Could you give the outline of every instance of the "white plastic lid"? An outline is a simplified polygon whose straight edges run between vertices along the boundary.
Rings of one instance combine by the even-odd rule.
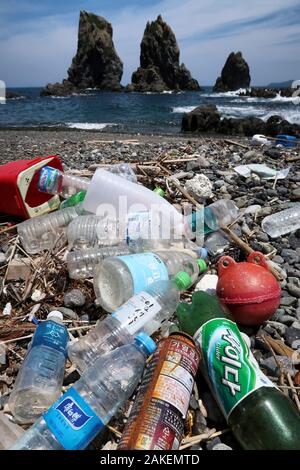
[[[52,311],[47,315],[47,319],[53,319],[51,318],[55,319],[54,318],[58,319],[62,321],[63,319],[63,314],[59,311],[54,311],[56,310]]]

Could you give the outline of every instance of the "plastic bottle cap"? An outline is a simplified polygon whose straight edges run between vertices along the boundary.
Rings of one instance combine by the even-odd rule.
[[[206,262],[202,259],[197,259],[197,263],[199,268],[200,273],[202,273],[206,271],[208,267],[207,266]]]
[[[59,311],[52,311],[47,315],[47,319],[49,319],[56,318],[61,320],[62,322],[63,318],[63,314]]]
[[[179,272],[175,275],[174,279],[176,286],[179,290],[185,290],[189,288],[192,284],[192,280],[191,276],[187,273],[182,271],[183,272]]]
[[[135,341],[140,347],[141,345],[148,355],[151,355],[156,349],[156,344],[146,333],[142,332],[141,332],[135,337]]]
[[[160,196],[163,197],[165,196],[165,191],[160,187],[156,187],[153,192],[154,192]]]
[[[208,256],[208,250],[205,248],[203,247],[198,249],[197,248],[196,252],[199,258],[203,259],[205,260]]]

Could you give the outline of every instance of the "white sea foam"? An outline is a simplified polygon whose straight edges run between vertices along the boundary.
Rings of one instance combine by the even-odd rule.
[[[175,113],[187,113],[192,111],[199,105],[194,105],[196,106],[185,106],[173,107],[172,112]]]
[[[87,130],[101,130],[107,127],[109,127],[117,125],[118,124],[110,123],[66,123],[66,124],[69,128]]]
[[[231,118],[242,118],[251,116],[260,118],[266,121],[273,115],[278,115],[293,124],[300,124],[300,113],[296,106],[295,109],[280,109],[276,110],[268,111],[263,107],[255,106],[217,106],[217,108],[222,117]]]

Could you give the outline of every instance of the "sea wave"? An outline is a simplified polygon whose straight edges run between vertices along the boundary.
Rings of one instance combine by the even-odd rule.
[[[68,122],[70,123],[66,123],[67,127],[74,129],[91,130],[102,130],[107,127],[110,127],[118,125],[114,123],[72,123]]]
[[[196,106],[183,106],[173,107],[172,110],[173,113],[187,113],[192,111],[199,105],[194,105]]]
[[[276,97],[270,100],[273,102],[282,103],[290,102],[296,105],[299,105],[300,103],[300,98],[299,96],[285,97],[280,95],[282,94],[278,93]]]
[[[284,119],[293,124],[300,124],[300,112],[296,109],[275,109],[271,111],[267,111],[265,108],[256,106],[217,106],[217,108],[222,117],[231,118],[236,118],[253,117],[257,117],[267,121],[271,116],[276,115],[280,116]]]

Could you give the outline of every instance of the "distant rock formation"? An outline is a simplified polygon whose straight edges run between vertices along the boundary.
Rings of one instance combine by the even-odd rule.
[[[95,88],[103,90],[119,91],[122,88],[120,84],[123,72],[123,64],[116,52],[112,38],[113,34],[112,25],[103,17],[81,10],[80,15],[78,37],[78,45],[77,52],[68,71],[68,80],[63,80],[62,84],[48,84],[41,94],[44,96],[55,95],[63,96],[72,94],[87,88]]]
[[[214,87],[214,92],[222,92],[233,91],[237,90],[241,88],[249,88],[251,80],[249,67],[247,63],[243,57],[241,52],[236,53],[232,52],[228,57],[221,74],[218,78]]]
[[[239,95],[242,96],[246,96],[260,98],[268,98],[272,99],[276,98],[276,96],[280,95],[283,97],[292,97],[294,92],[295,92],[295,89],[289,88],[268,88],[254,87],[256,88],[251,88],[251,90],[247,90],[240,93]]]
[[[141,44],[140,67],[132,74],[132,84],[127,87],[127,91],[148,92],[161,92],[167,90],[172,90],[176,91],[183,90],[199,90],[200,86],[196,80],[192,78],[191,74],[187,69],[184,64],[180,65],[179,60],[180,53],[176,38],[172,30],[168,24],[163,21],[160,14],[156,20],[147,24]]]
[[[221,117],[215,105],[210,106],[199,106],[189,113],[184,114],[182,121],[182,131],[186,132],[201,133],[217,133],[226,135],[237,134],[241,135],[252,136],[255,134],[264,134],[270,136],[275,136],[278,134],[286,134],[293,135],[298,137],[300,134],[300,126],[295,124],[290,123],[279,116],[272,116],[265,122],[261,119],[254,117],[248,117],[240,119],[226,118],[221,119]]]

